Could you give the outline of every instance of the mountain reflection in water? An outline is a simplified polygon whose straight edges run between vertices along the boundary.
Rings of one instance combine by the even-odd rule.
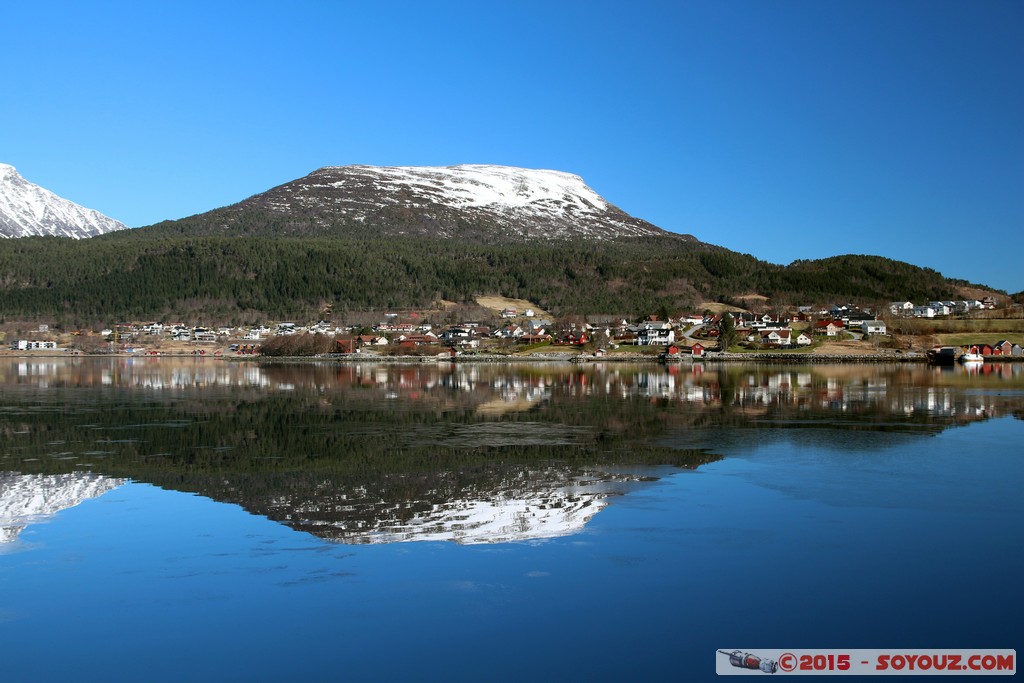
[[[5,544],[14,544],[22,530],[30,524],[41,522],[53,517],[57,512],[77,505],[85,500],[97,497],[124,484],[126,480],[107,477],[91,473],[78,473],[43,475],[21,475],[9,472],[0,472],[0,553],[4,550]]]
[[[0,460],[0,498],[8,510],[31,509],[26,501],[47,497],[64,478],[90,490],[76,501],[130,479],[238,504],[251,512],[332,541],[351,544],[440,539],[468,544],[555,537],[577,532],[615,496],[646,480],[661,466],[696,468],[748,439],[790,438],[800,430],[856,430],[863,449],[888,432],[925,435],[989,417],[1024,414],[1024,364],[991,364],[981,373],[919,365],[692,365],[671,366],[616,364],[330,364],[263,365],[212,360],[48,358],[0,361],[0,432],[5,436]],[[10,513],[2,522],[11,539],[34,513]]]

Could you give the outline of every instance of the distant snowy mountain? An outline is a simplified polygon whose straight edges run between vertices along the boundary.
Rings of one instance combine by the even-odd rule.
[[[179,231],[224,234],[328,234],[365,228],[384,235],[406,235],[491,242],[579,238],[600,240],[642,236],[666,236],[694,240],[687,236],[675,235],[628,214],[606,201],[578,176],[564,172],[489,165],[464,165],[445,167],[379,167],[354,165],[322,168],[306,176],[254,196],[234,205],[177,223]]]
[[[33,236],[56,236],[80,239],[127,228],[127,226],[96,211],[82,207],[26,180],[20,176],[13,166],[0,163],[0,237],[7,238]]]

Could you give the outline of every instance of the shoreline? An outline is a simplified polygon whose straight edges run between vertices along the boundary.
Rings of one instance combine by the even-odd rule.
[[[41,350],[25,352],[0,352],[0,358],[23,359],[80,358],[107,358],[151,360],[212,360],[236,362],[252,361],[263,364],[324,362],[335,363],[425,364],[432,363],[568,363],[581,364],[604,363],[646,363],[670,366],[691,365],[702,363],[780,363],[790,364],[929,363],[926,354],[914,351],[869,353],[804,353],[766,352],[750,353],[706,352],[703,358],[694,359],[688,356],[666,359],[646,354],[622,353],[595,356],[581,353],[557,352],[530,354],[467,354],[452,356],[380,355],[372,353],[326,354],[311,356],[267,356],[226,353],[216,354],[198,354],[178,352],[155,354],[115,353],[87,353],[64,351]],[[985,356],[984,363],[1009,363],[1024,362],[1024,356]]]

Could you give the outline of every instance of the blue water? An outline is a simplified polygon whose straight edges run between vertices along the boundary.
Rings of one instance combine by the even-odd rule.
[[[1022,644],[1023,542],[1024,420],[1003,416],[927,434],[852,432],[826,428],[765,433],[726,428],[663,435],[662,440],[717,441],[722,459],[691,470],[648,468],[649,481],[632,483],[578,533],[550,539],[477,545],[436,542],[354,545],[329,542],[229,504],[144,483],[129,483],[28,526],[0,559],[0,641],[4,681],[278,681],[282,680],[415,681],[711,680],[718,648],[1018,648]]]

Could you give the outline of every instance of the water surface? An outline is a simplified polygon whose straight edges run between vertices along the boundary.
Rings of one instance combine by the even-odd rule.
[[[225,362],[76,358],[0,361],[0,636],[6,654],[5,681],[107,680],[114,681],[710,679],[718,648],[1015,648],[1021,643],[1021,505],[1024,365],[992,365],[977,373],[910,365],[765,366],[351,365],[258,366]]]

